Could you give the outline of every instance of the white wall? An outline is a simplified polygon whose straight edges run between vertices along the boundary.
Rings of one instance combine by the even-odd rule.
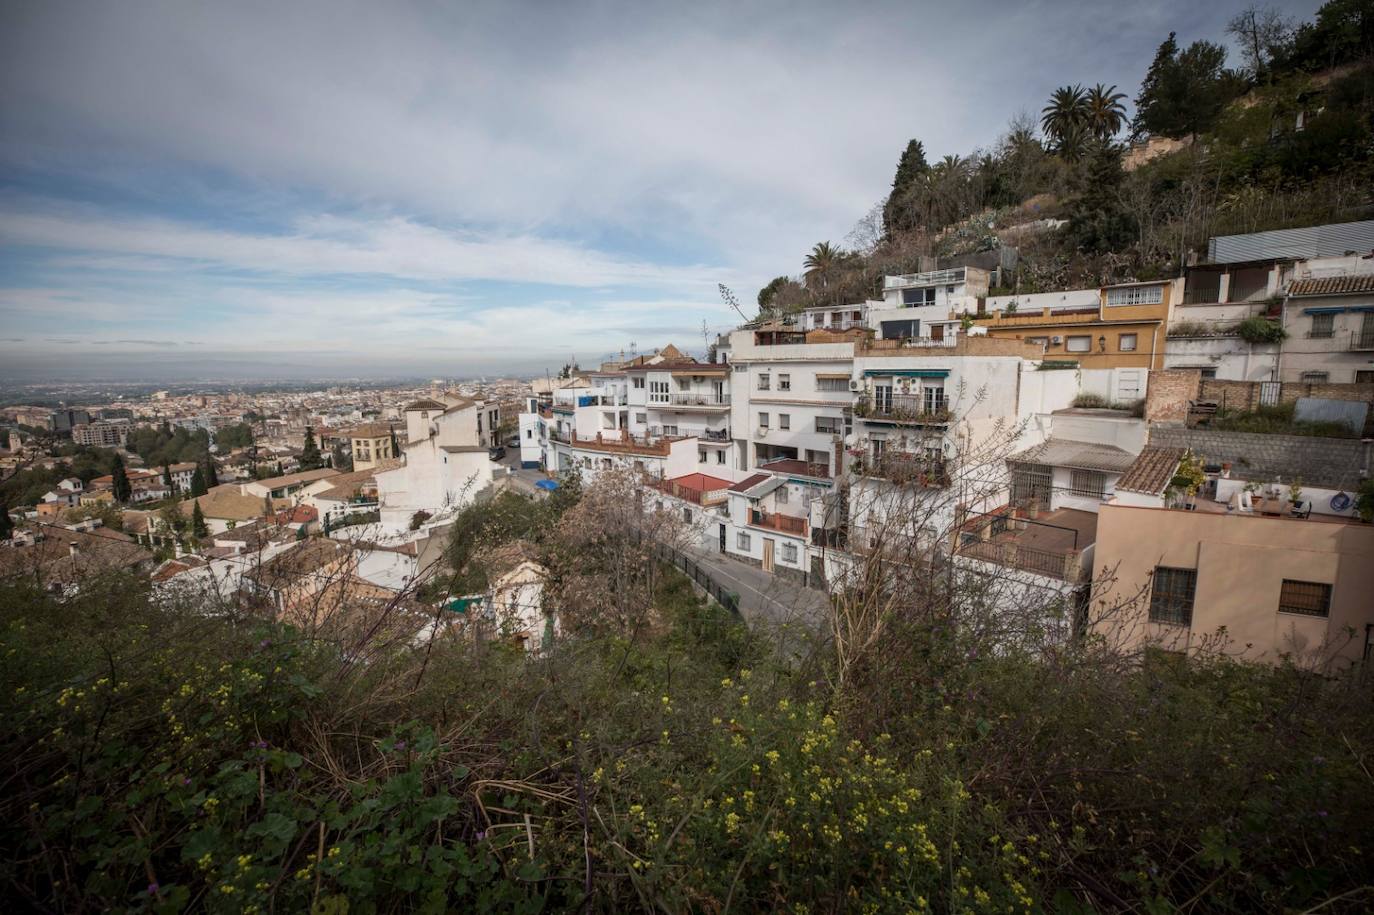
[[[1095,394],[1115,403],[1128,404],[1146,397],[1148,386],[1148,368],[1111,368],[1107,369],[1080,369],[1080,392],[1087,394]]]
[[[1027,293],[998,296],[988,296],[985,301],[985,310],[990,311],[1005,311],[1014,301],[1018,312],[1037,312],[1045,308],[1054,310],[1075,308],[1096,307],[1100,302],[1100,290],[1096,288],[1057,292],[1037,293]]]
[[[404,448],[406,462],[402,467],[376,474],[382,525],[389,530],[405,530],[416,511],[426,511],[432,516],[455,512],[473,501],[477,493],[492,482],[494,466],[489,459],[485,450],[466,452],[446,452],[439,446],[434,438]]]
[[[1148,442],[1148,425],[1144,420],[1131,417],[1119,417],[1088,413],[1068,412],[1054,414],[1051,419],[1050,431],[1054,438],[1074,441],[1093,442],[1120,448],[1133,454],[1139,454]]]
[[[520,461],[525,464],[538,464],[544,455],[539,434],[539,417],[537,413],[520,413],[518,423],[518,433],[520,444]]]

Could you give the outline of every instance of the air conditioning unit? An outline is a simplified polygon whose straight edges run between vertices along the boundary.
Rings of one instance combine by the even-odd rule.
[[[766,438],[769,432],[769,427],[760,427],[757,432],[757,438]]]
[[[862,390],[862,381],[851,379],[849,383],[849,390],[852,392],[857,392]]]
[[[1051,343],[1054,345],[1060,345],[1062,342],[1062,336],[1053,336],[1051,339]]]

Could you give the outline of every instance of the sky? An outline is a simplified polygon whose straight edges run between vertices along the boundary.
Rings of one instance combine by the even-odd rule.
[[[953,2],[413,2],[0,0],[0,379],[269,379],[530,374],[673,344],[694,352],[737,320],[717,292],[726,283],[751,313],[757,289],[775,275],[800,273],[804,253],[819,240],[839,242],[887,191],[902,147],[919,137],[932,160],[993,144],[1014,114],[1037,111],[1059,84],[1113,82],[1133,97],[1156,46],[1168,35],[1217,40],[1245,0]],[[1282,5],[1291,15],[1310,19],[1315,2]]]

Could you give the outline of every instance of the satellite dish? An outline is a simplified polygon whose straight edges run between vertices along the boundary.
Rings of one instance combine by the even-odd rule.
[[[1339,492],[1332,496],[1329,502],[1330,507],[1334,512],[1343,513],[1349,510],[1353,505],[1353,499],[1347,494],[1343,492]]]

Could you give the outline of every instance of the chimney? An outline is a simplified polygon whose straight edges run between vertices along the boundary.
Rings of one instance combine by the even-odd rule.
[[[79,555],[79,545],[77,541],[70,541],[68,545],[69,549],[69,556],[75,557]]]

